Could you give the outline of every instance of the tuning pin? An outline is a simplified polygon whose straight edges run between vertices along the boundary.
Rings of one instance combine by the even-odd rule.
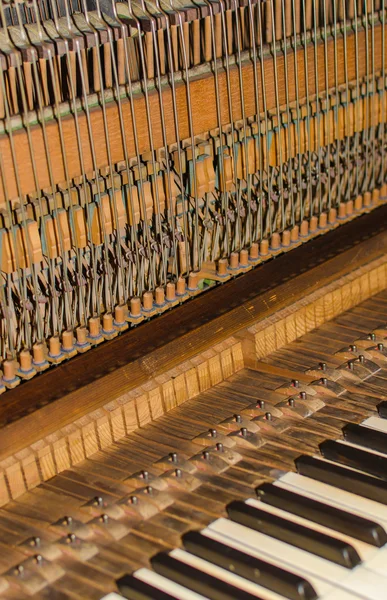
[[[87,339],[92,345],[97,345],[103,342],[104,339],[101,333],[101,328],[100,319],[97,317],[91,317],[89,320],[89,333]]]
[[[52,336],[49,340],[49,344],[48,359],[51,363],[58,364],[63,361],[66,357],[64,353],[62,352],[60,340],[58,336]]]
[[[126,320],[127,309],[126,305],[118,305],[115,307],[114,314],[114,321],[113,323],[116,330],[120,332],[124,331],[128,329],[128,324]]]
[[[19,363],[20,365],[16,375],[20,376],[23,379],[30,379],[36,374],[36,370],[33,366],[31,353],[27,349],[20,351],[19,358]]]
[[[77,350],[77,351],[82,353],[87,351],[91,348],[91,344],[88,340],[88,331],[86,327],[82,326],[81,326],[76,329],[76,341],[75,346]]]
[[[188,288],[189,292],[194,292],[199,290],[199,274],[195,272],[191,272],[189,275],[188,284]]]
[[[33,353],[33,365],[36,371],[40,372],[48,368],[49,364],[45,357],[45,348],[42,343],[36,342],[38,343],[34,344],[32,349]]]
[[[3,369],[3,374],[2,381],[6,388],[11,389],[15,387],[20,384],[20,378],[16,374],[16,369],[17,365],[14,360],[5,360],[2,365]]]
[[[172,282],[168,282],[166,285],[166,301],[169,303],[175,303],[177,299],[176,296],[176,285]]]
[[[74,338],[73,331],[69,330],[62,332],[62,344],[61,348],[63,353],[69,358],[76,355],[77,351],[74,344]]]
[[[249,253],[247,249],[243,249],[240,251],[239,258],[240,267],[245,268],[249,266]]]
[[[140,298],[136,297],[132,297],[130,301],[130,317],[133,319],[139,319],[141,316],[141,302]]]
[[[157,308],[164,307],[165,305],[165,295],[164,288],[160,286],[156,288],[155,293],[155,305]]]
[[[217,269],[217,275],[220,277],[224,277],[228,276],[228,262],[227,258],[222,258],[218,260]]]
[[[268,256],[269,252],[269,242],[267,239],[263,239],[260,244],[260,255],[263,257]]]
[[[117,336],[117,332],[114,326],[113,316],[110,312],[103,314],[102,323],[102,334],[105,339],[109,339],[109,340],[114,338]]]
[[[185,277],[179,277],[179,278],[176,285],[176,294],[178,297],[182,297],[186,296],[187,293],[186,288],[186,282],[184,278]]]
[[[259,258],[259,247],[258,243],[252,243],[250,249],[250,253],[249,260],[253,262],[258,260]]]
[[[239,268],[239,253],[237,252],[232,252],[230,255],[230,263],[229,267],[231,270],[235,270]]]

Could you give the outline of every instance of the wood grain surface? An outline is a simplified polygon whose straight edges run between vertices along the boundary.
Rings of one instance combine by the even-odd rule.
[[[106,113],[108,141],[104,132],[103,112],[100,106],[90,109],[91,138],[85,113],[80,112],[78,120],[84,167],[86,174],[109,164],[107,150],[109,143],[112,163],[124,160],[124,141],[130,158],[135,156],[134,133],[130,102],[127,98],[121,102],[124,127],[123,141],[117,102],[106,103]],[[66,181],[58,121],[52,120],[46,126],[48,145],[46,153],[41,125],[31,126],[31,147],[29,143],[26,130],[21,128],[12,135],[16,168],[22,195],[35,191],[36,187],[33,174],[31,154],[34,158],[39,188],[49,188],[51,184],[49,174],[47,158],[49,153],[52,168],[54,183]],[[238,66],[230,66],[230,80],[232,115],[229,114],[229,104],[225,69],[219,69],[219,95],[222,126],[242,118],[241,96],[244,100],[246,117],[253,116],[263,111],[263,93],[261,67],[257,66],[259,90],[259,111],[256,106],[253,70],[253,64],[249,61],[242,64],[243,95],[241,91]],[[298,71],[295,77],[294,51],[288,51],[287,68],[289,86],[287,99],[285,91],[285,67],[283,54],[276,57],[279,88],[279,102],[281,106],[296,99],[296,81],[300,102],[306,95],[306,75],[311,97],[316,91],[316,58],[314,45],[310,44],[305,55],[304,48],[300,46],[296,52]],[[191,97],[193,134],[198,135],[218,127],[215,97],[215,77],[211,73],[203,77],[191,77],[189,88]],[[347,72],[345,71],[343,38],[338,37],[336,50],[334,40],[329,39],[327,51],[328,61],[327,69],[330,88],[356,79],[355,38],[354,33],[347,33]],[[65,149],[65,156],[69,179],[82,175],[79,149],[74,118],[71,114],[61,119]],[[141,93],[135,96],[133,105],[140,155],[150,150],[150,140],[146,109],[145,96]],[[4,168],[4,177],[8,198],[13,199],[19,196],[9,136],[3,134],[0,138],[0,147]],[[184,82],[176,85],[176,99],[180,139],[187,139],[191,135],[187,102],[187,87]],[[157,149],[164,146],[161,120],[159,92],[154,90],[149,93],[149,104],[152,128],[153,147]],[[167,145],[176,141],[171,86],[164,86],[161,96],[165,119]],[[276,107],[275,73],[273,56],[269,55],[263,60],[267,111]],[[371,30],[358,32],[358,75],[361,79],[366,73],[366,34],[371,48]],[[325,73],[325,45],[320,41],[317,47],[318,85],[320,95],[326,90]],[[379,71],[383,65],[382,46],[382,26],[375,26],[374,41],[375,72]],[[94,143],[96,166],[92,162],[91,139]],[[338,57],[336,82],[334,55],[336,51]],[[4,201],[4,188],[0,186],[0,203]],[[387,44],[384,57],[387,62]]]
[[[387,207],[382,207],[261,266],[248,273],[210,291],[173,310],[95,349],[33,379],[4,395],[0,404],[0,459],[14,453],[85,416],[169,370],[229,338],[242,329],[250,327],[322,288],[362,267],[387,255]]]

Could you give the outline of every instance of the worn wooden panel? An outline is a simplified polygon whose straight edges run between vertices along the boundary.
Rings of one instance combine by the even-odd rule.
[[[51,184],[46,155],[42,127],[37,124],[31,128],[32,151],[29,147],[26,130],[21,129],[13,135],[17,169],[21,182],[22,195],[35,190],[31,156],[33,152],[37,171],[37,175],[40,188],[49,188]],[[218,127],[217,104],[215,100],[215,78],[210,72],[204,76],[191,79],[190,88],[192,111],[193,134],[197,135]],[[293,51],[289,50],[287,64],[288,84],[288,97],[284,84],[278,87],[280,106],[296,99],[296,80],[300,100],[306,96],[306,74],[310,96],[315,93],[316,79],[314,44],[309,44],[306,54],[301,46],[297,51],[298,75],[296,79]],[[124,149],[117,103],[111,101],[105,105],[111,159],[113,163],[124,160]],[[81,176],[81,170],[74,118],[70,115],[62,118],[62,125],[69,178]],[[347,72],[345,71],[344,52],[344,41],[340,36],[337,40],[337,85],[356,79],[355,38],[353,33],[347,32]],[[263,111],[262,74],[258,64],[259,95],[261,106],[257,110],[252,62],[243,63],[242,72],[245,112],[246,116],[252,116]],[[55,184],[66,180],[60,140],[58,122],[52,121],[46,124],[48,146]],[[107,141],[104,132],[102,108],[96,107],[90,110],[91,125],[98,168],[108,165]],[[144,94],[139,93],[135,95],[134,108],[136,116],[138,147],[140,154],[151,150]],[[4,134],[0,139],[0,147],[9,197],[15,199],[18,195],[9,139]],[[184,83],[176,84],[176,100],[180,139],[190,138],[189,113],[187,106],[187,91]],[[157,91],[153,90],[149,94],[153,146],[158,149],[164,146],[161,123],[160,100]],[[230,66],[230,78],[232,121],[242,119],[241,93],[238,67]],[[176,139],[171,87],[165,86],[162,93],[167,143],[172,144]],[[84,167],[87,173],[94,170],[86,117],[84,113],[80,113],[78,120]],[[276,107],[276,91],[273,58],[270,54],[264,61],[266,103],[269,110]],[[129,158],[136,156],[130,104],[129,100],[122,100],[122,107],[126,145]],[[220,67],[218,81],[222,125],[231,123],[226,73]],[[358,74],[361,79],[366,74],[366,32],[358,31]],[[325,45],[320,42],[317,46],[317,54],[320,95],[325,89]],[[382,68],[382,26],[375,26],[374,39],[375,72]],[[328,88],[336,87],[334,40],[328,41]],[[284,56],[278,55],[276,62],[278,81],[285,82]],[[0,202],[5,201],[2,187],[0,193]],[[371,48],[371,29],[368,33]],[[387,62],[387,44],[385,48]]]

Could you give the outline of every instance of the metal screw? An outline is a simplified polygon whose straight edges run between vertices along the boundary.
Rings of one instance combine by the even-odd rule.
[[[24,569],[23,565],[17,565],[14,570],[15,575],[22,575],[24,571]]]

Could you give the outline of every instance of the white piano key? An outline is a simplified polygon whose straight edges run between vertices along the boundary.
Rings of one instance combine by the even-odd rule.
[[[294,568],[285,563],[280,556],[273,556],[269,553],[265,552],[264,548],[255,549],[255,548],[248,547],[242,542],[227,536],[210,527],[200,532],[203,534],[212,539],[216,540],[240,551],[245,552],[251,556],[265,560],[275,565],[286,569],[295,574],[303,577],[309,581],[314,588],[319,597],[324,597],[329,592],[333,591],[332,585],[318,578],[314,578],[311,574],[305,575],[304,571],[298,567]]]
[[[285,489],[299,493],[316,500],[322,501],[330,505],[345,509],[352,513],[378,522],[386,528],[387,522],[377,518],[372,510],[372,506],[368,506],[368,512],[359,509],[364,499],[364,506],[368,503],[375,504],[384,508],[384,506],[374,502],[346,492],[342,492],[350,497],[353,504],[349,507],[338,502],[339,493],[336,494],[336,489],[332,487],[296,474],[290,473],[288,474],[296,477],[287,477],[287,474],[274,484]],[[345,539],[355,547],[364,562],[364,565],[368,570],[372,571],[387,579],[387,546],[380,548],[372,547],[349,536],[345,536],[329,530],[329,533],[341,539]],[[292,481],[296,480],[297,486],[291,485],[283,480]],[[325,490],[320,488],[320,486],[328,489]],[[321,492],[327,494],[323,496]],[[314,524],[309,524],[315,528]],[[258,501],[253,500],[254,503]]]
[[[115,592],[112,592],[107,595],[103,596],[100,600],[125,600],[125,598],[119,594]]]
[[[370,600],[380,600],[384,597],[387,586],[387,580],[376,573],[368,570],[362,565],[350,570],[326,560],[248,528],[225,519],[218,519],[205,530],[217,531],[227,538],[243,541],[247,548],[262,549],[268,555],[281,561],[281,566],[286,566],[291,570],[299,569],[313,585],[309,575],[319,578],[331,584],[332,587],[340,587],[356,596]]]
[[[247,500],[246,503],[257,508],[291,521],[307,527],[314,530],[344,541],[353,546],[357,551],[362,561],[366,561],[374,556],[379,549],[366,543],[332,529],[293,514],[260,501],[253,498]]]
[[[199,570],[215,577],[251,594],[260,597],[265,600],[284,600],[284,596],[278,594],[269,590],[242,577],[234,574],[212,563],[180,549],[176,549],[170,552],[170,555]]]
[[[347,542],[355,548],[363,562],[365,568],[376,573],[387,580],[387,546],[379,548],[358,540],[348,535],[343,534],[333,529],[328,528],[288,512],[266,504],[256,499],[248,499],[246,503],[271,513],[318,531]]]
[[[202,533],[207,536],[227,544],[235,548],[272,563],[304,577],[312,584],[318,594],[322,596],[336,587],[334,583],[346,574],[347,570],[339,566],[314,556],[304,551],[266,535],[255,531],[224,518],[220,518],[208,526]]]
[[[375,416],[371,416],[361,423],[362,425],[378,431],[380,431],[387,434],[387,419],[383,419],[379,417]]]
[[[341,588],[336,588],[325,594],[323,596],[319,596],[319,600],[359,600],[360,597],[347,592]]]
[[[301,490],[307,496],[350,511],[360,516],[374,520],[387,529],[387,506],[374,501],[340,489],[330,485],[299,474],[289,472],[276,481],[275,485],[283,486],[292,491],[296,491]]]
[[[160,575],[149,569],[145,568],[142,568],[133,573],[135,577],[147,583],[164,592],[175,596],[181,600],[205,600],[207,598],[174,582],[165,577]]]
[[[387,456],[383,453],[377,450],[347,441],[340,438],[336,440],[336,441],[343,445],[355,448],[361,450],[370,454],[386,457]]]

